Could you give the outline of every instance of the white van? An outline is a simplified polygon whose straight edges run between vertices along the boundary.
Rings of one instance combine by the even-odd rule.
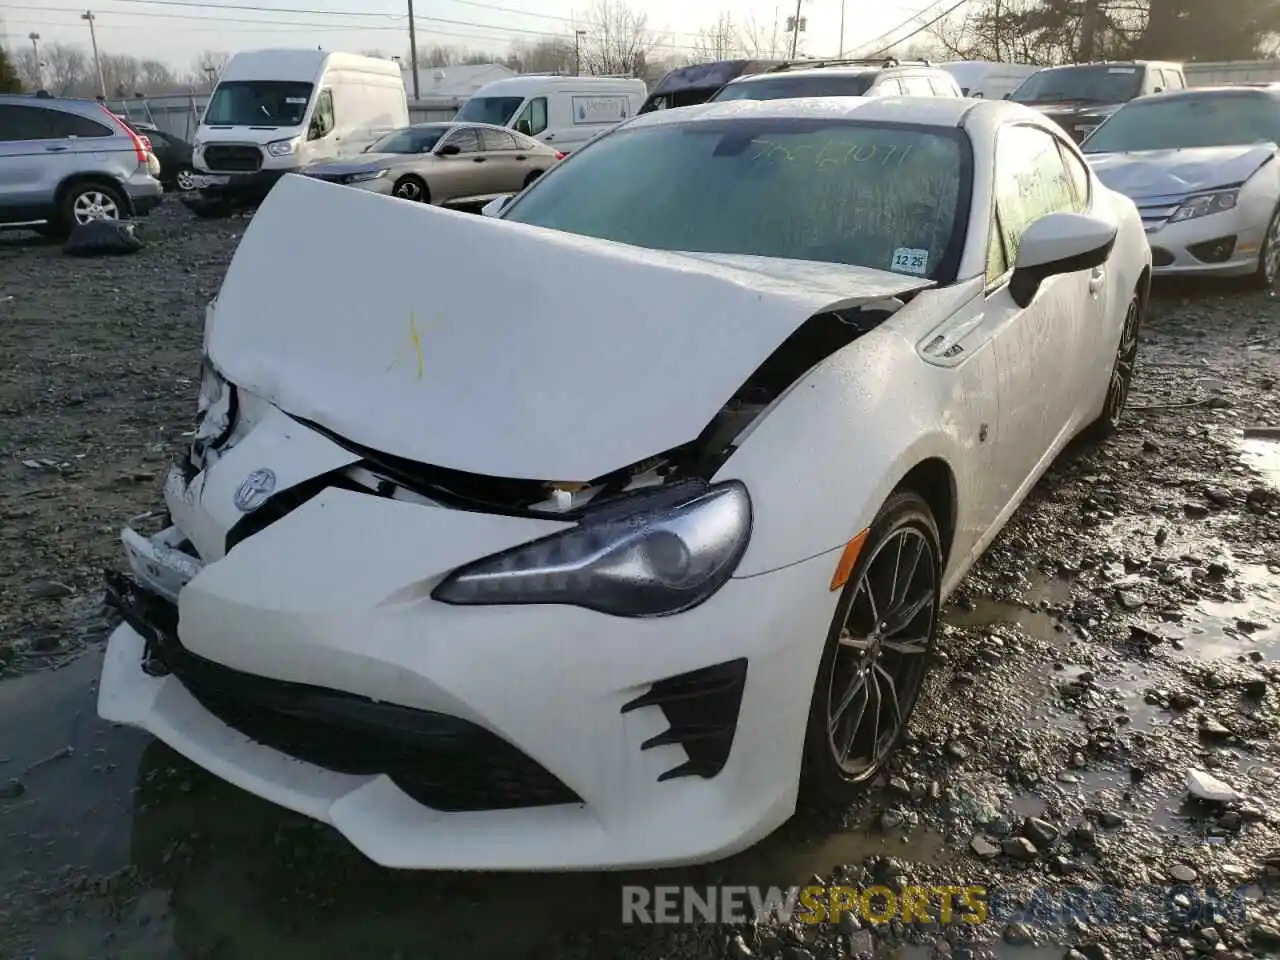
[[[1026,78],[1043,68],[1037,65],[984,61],[956,61],[937,65],[942,69],[952,74],[965,97],[991,99],[1001,99],[1015,90]]]
[[[508,127],[547,144],[566,154],[639,112],[648,93],[643,80],[626,78],[525,75],[494,81],[481,87],[462,107],[454,119],[461,121],[484,122]]]
[[[270,49],[235,53],[223,68],[194,137],[192,165],[202,204],[192,209],[223,209],[234,202],[259,203],[279,177],[319,161],[344,159],[358,153],[382,135],[410,124],[408,105],[399,64],[392,60],[310,49]]]

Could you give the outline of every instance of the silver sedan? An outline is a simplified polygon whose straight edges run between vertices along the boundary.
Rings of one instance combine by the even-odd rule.
[[[468,206],[483,203],[497,196],[518,192],[559,162],[565,155],[518,132],[494,125],[477,123],[429,122],[398,129],[376,141],[357,157],[314,164],[301,171],[309,177],[343,184],[412,201],[451,206]]]

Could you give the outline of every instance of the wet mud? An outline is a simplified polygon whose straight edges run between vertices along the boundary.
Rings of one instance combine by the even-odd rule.
[[[1143,340],[1132,409],[1122,430],[1104,445],[1068,449],[949,603],[939,666],[893,767],[860,803],[838,815],[803,812],[756,848],[723,862],[679,871],[554,876],[396,873],[375,868],[326,828],[257,800],[206,774],[147,737],[96,718],[96,677],[108,621],[100,608],[99,569],[116,560],[118,527],[158,505],[160,474],[191,428],[204,306],[214,292],[245,221],[198,222],[174,204],[147,225],[152,245],[135,257],[84,263],[20,235],[0,237],[0,713],[0,957],[44,960],[603,957],[938,958],[1167,958],[1280,956],[1280,712],[1280,356],[1280,301],[1222,284],[1160,286]],[[623,885],[810,885],[984,887],[985,922],[869,922],[847,915],[836,923],[622,924]],[[1211,776],[1235,794],[1225,803],[1191,796],[1188,771]]]

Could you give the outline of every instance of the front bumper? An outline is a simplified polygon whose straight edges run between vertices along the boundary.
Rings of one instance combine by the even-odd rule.
[[[1238,208],[1225,212],[1176,223],[1148,224],[1147,235],[1152,251],[1153,274],[1158,276],[1183,275],[1206,275],[1237,276],[1251,273],[1256,269],[1267,226],[1266,217]]]
[[[827,590],[834,558],[825,556],[758,577],[732,581],[703,605],[678,616],[646,620],[613,618],[566,606],[456,608],[431,601],[404,553],[430,554],[422,523],[404,523],[406,505],[424,517],[439,513],[438,538],[494,518],[392,502],[350,491],[328,491],[206,565],[175,557],[173,533],[148,541],[134,535],[128,557],[141,592],[116,579],[111,588],[127,618],[110,638],[98,698],[103,718],[145,729],[203,767],[250,792],[333,826],[374,862],[400,868],[559,870],[665,866],[719,859],[751,845],[780,825],[794,810],[808,705],[835,597]],[[730,738],[719,757],[698,750],[696,736],[728,718]],[[702,696],[703,714],[686,708]],[[482,761],[480,775],[461,760]]]
[[[388,196],[394,195],[395,176],[387,175],[373,179],[361,180],[349,183],[344,176],[329,176],[308,174],[309,177],[327,182]]]
[[[216,173],[200,170],[194,172],[194,185],[204,200],[259,203],[265,198],[277,181],[287,174],[300,172],[294,169],[264,169],[249,173]]]

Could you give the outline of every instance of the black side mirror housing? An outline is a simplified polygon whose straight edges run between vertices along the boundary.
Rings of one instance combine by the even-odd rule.
[[[438,154],[441,156],[455,156],[461,153],[460,147],[455,144],[445,144],[439,148]]]

